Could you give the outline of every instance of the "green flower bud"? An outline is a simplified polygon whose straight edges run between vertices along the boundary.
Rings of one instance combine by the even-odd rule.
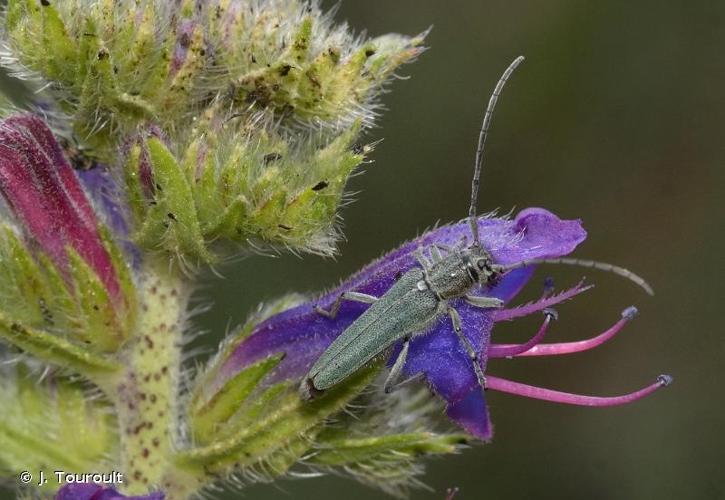
[[[249,8],[242,0],[215,2],[183,2],[178,7],[166,2],[68,0],[63,2],[41,2],[37,0],[9,0],[5,27],[10,55],[7,60],[17,74],[24,74],[48,83],[47,89],[69,116],[77,136],[86,138],[105,162],[113,158],[114,147],[141,122],[148,121],[160,127],[175,142],[187,134],[194,121],[189,119],[214,102],[232,114],[252,115],[260,111],[270,111],[287,125],[344,130],[358,122],[372,124],[377,96],[395,69],[419,55],[423,36],[388,35],[368,40],[352,35],[346,25],[334,25],[316,2],[268,0]]]

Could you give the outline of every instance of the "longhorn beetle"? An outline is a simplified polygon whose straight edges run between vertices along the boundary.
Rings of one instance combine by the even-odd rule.
[[[462,298],[475,307],[486,308],[502,307],[503,303],[497,298],[469,294],[475,286],[492,284],[503,274],[512,270],[536,264],[564,264],[589,267],[615,273],[636,283],[651,295],[653,290],[642,278],[623,268],[598,261],[567,258],[526,260],[505,266],[494,263],[491,255],[480,243],[478,221],[476,214],[480,177],[484,158],[484,148],[495,106],[505,83],[525,57],[519,56],[513,61],[500,78],[488,102],[478,140],[468,217],[472,236],[472,243],[467,248],[465,239],[455,247],[438,244],[430,245],[427,256],[421,247],[414,254],[420,266],[407,271],[381,298],[349,290],[341,294],[328,311],[316,306],[317,313],[335,319],[343,300],[362,302],[370,305],[327,349],[314,364],[301,383],[300,394],[303,399],[311,399],[342,381],[402,339],[402,347],[384,384],[387,393],[397,383],[406,361],[410,341],[413,336],[426,332],[426,328],[444,314],[449,316],[459,340],[471,359],[479,385],[485,390],[486,385],[476,349],[470,343],[463,333],[459,314],[448,302],[453,299]]]

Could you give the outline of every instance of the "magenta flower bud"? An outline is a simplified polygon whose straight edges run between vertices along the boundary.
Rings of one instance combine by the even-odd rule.
[[[111,488],[105,488],[98,484],[88,484],[74,483],[63,486],[56,494],[55,500],[164,500],[165,496],[163,492],[156,492],[145,495],[137,496],[127,496],[122,494]]]
[[[116,299],[121,296],[121,286],[110,255],[103,242],[98,229],[98,221],[75,173],[65,158],[61,149],[47,125],[37,116],[30,114],[12,116],[0,122],[0,191],[27,236],[63,272],[67,273],[68,263],[67,247],[73,249],[95,271],[111,298]]]

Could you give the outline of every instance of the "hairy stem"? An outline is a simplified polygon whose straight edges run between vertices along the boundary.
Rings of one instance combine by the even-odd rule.
[[[139,315],[135,333],[124,349],[123,361],[125,369],[115,382],[112,397],[116,405],[119,422],[121,457],[121,470],[125,475],[124,486],[128,494],[142,494],[153,488],[166,489],[170,486],[161,482],[171,465],[171,458],[177,436],[178,418],[176,405],[181,366],[180,359],[184,314],[189,295],[188,289],[179,275],[170,270],[168,262],[160,260],[145,263],[139,286]]]

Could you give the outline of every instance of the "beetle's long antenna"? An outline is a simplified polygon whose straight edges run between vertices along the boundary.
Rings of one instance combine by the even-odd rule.
[[[524,56],[519,56],[513,61],[505,71],[499,80],[489,100],[479,135],[478,143],[475,158],[475,165],[474,176],[472,182],[472,188],[471,199],[469,209],[469,220],[473,237],[473,245],[480,246],[478,226],[476,218],[478,196],[481,172],[484,160],[484,148],[486,140],[496,104],[502,90],[509,77],[524,59]]]
[[[535,259],[525,260],[509,265],[496,265],[492,266],[493,270],[497,272],[504,272],[532,265],[543,264],[561,264],[592,268],[616,274],[633,282],[645,290],[650,295],[654,295],[653,289],[644,279],[632,272],[622,267],[604,262],[589,260],[563,257],[565,258],[541,259]]]

